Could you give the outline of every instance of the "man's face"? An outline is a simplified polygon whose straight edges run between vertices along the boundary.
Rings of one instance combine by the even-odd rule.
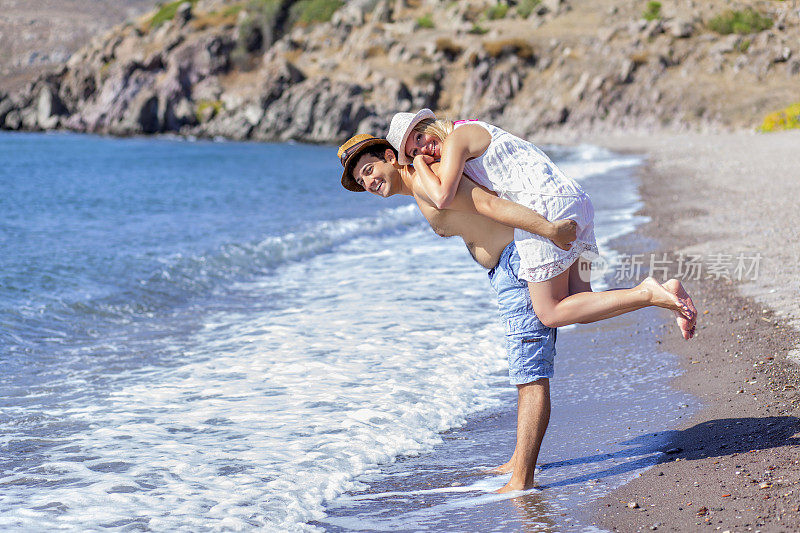
[[[412,158],[419,154],[431,156],[435,159],[440,159],[441,141],[436,137],[429,134],[412,131],[407,138],[404,149],[407,156]]]
[[[355,181],[361,185],[367,191],[378,196],[387,197],[399,193],[400,182],[400,177],[398,171],[390,161],[384,161],[370,154],[364,154],[358,159],[353,167],[352,174]],[[393,159],[393,153],[392,155],[386,159]]]

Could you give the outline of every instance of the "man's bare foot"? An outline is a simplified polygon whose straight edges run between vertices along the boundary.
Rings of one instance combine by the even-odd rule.
[[[666,290],[673,294],[678,298],[684,301],[692,312],[693,316],[690,320],[677,311],[673,311],[676,317],[676,321],[681,331],[683,336],[686,340],[690,339],[694,336],[697,316],[697,312],[691,298],[684,288],[680,281],[675,279],[671,279],[663,284]]]
[[[648,277],[639,284],[638,288],[648,293],[648,299],[651,304],[678,312],[688,320],[693,321],[695,318],[692,309],[685,300],[668,290],[652,277]]]
[[[513,471],[513,465],[514,457],[512,454],[512,458],[506,463],[495,468],[491,470],[492,473],[499,474],[506,474]]]
[[[530,489],[535,487],[533,480],[527,485],[516,480],[512,477],[506,485],[496,491],[496,493],[506,493],[514,491],[521,491]]]

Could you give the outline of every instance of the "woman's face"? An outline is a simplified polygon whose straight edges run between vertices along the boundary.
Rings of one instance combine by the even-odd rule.
[[[436,159],[440,159],[441,141],[436,137],[429,134],[412,131],[406,141],[404,149],[406,155],[412,158],[419,154],[428,155]]]

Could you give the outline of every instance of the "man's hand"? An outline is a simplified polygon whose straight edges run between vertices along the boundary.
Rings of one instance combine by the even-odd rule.
[[[572,242],[576,239],[577,228],[577,224],[575,221],[568,219],[558,220],[552,223],[553,227],[550,238],[555,245],[564,250],[569,250]]]

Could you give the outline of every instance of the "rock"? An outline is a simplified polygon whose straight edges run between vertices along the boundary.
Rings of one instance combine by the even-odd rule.
[[[618,76],[618,82],[622,84],[627,84],[633,81],[633,75],[637,67],[637,63],[627,57],[622,63]]]
[[[659,19],[648,21],[646,26],[644,30],[644,35],[649,39],[651,39],[663,33],[664,33],[664,27],[662,21]]]
[[[392,9],[389,0],[380,0],[377,4],[372,13],[372,21],[379,22],[390,22],[392,18]]]
[[[388,10],[390,15],[391,11],[388,7],[388,1],[374,0],[350,0],[343,7],[335,11],[330,21],[335,25],[362,26],[366,19],[366,15],[376,9],[379,3],[386,3],[387,7],[378,7],[378,9]],[[377,20],[374,16],[372,20]]]
[[[577,83],[575,84],[570,92],[570,95],[573,100],[582,100],[587,89],[589,84],[590,78],[590,74],[587,72],[583,72],[580,77]]]
[[[643,32],[648,26],[648,21],[644,19],[636,19],[638,20],[631,21],[628,26],[628,32],[633,35],[636,35]]]
[[[255,126],[260,123],[260,122],[264,116],[264,112],[263,108],[258,105],[250,104],[244,108],[243,113],[245,119],[251,126]]]
[[[19,130],[22,126],[22,116],[20,110],[14,109],[7,113],[5,117],[4,128],[10,130]]]
[[[234,112],[234,113],[221,114],[208,124],[203,126],[200,132],[213,137],[219,136],[231,139],[243,140],[249,138],[253,130],[253,126],[249,124],[243,114]]]
[[[175,99],[160,96],[158,106],[158,122],[160,123],[162,131],[166,131],[179,132],[185,126],[192,126],[198,123],[198,119],[194,107],[188,99],[182,97]]]
[[[709,54],[726,54],[738,49],[742,41],[742,37],[735,34],[733,34],[721,39],[709,48]]]
[[[510,100],[520,91],[525,74],[525,69],[521,68],[519,61],[513,58],[499,62],[489,57],[483,57],[468,75],[462,100],[461,114],[465,116],[470,115],[497,114],[501,113]]]
[[[384,78],[376,82],[373,86],[373,96],[372,103],[377,107],[383,109],[390,109],[395,106],[396,111],[412,111],[412,101],[414,99],[409,89],[403,82],[396,78]]]
[[[283,141],[295,139],[317,142],[336,142],[353,135],[358,125],[366,118],[375,112],[367,108],[364,101],[364,92],[362,86],[344,82],[334,82],[327,78],[309,79],[290,87],[275,101],[267,108],[263,119],[253,133],[254,137],[261,140],[272,140]]]
[[[633,501],[632,501],[627,504],[627,506],[628,508],[633,509],[639,508],[639,504],[637,502]]]
[[[271,103],[279,98],[290,87],[305,80],[306,76],[290,62],[282,58],[277,58],[266,64],[261,71],[259,82],[259,92],[261,96],[261,104],[263,108],[268,107]]]
[[[772,59],[773,63],[779,63],[788,61],[792,55],[792,51],[789,47],[785,46],[780,46],[772,51]]]
[[[161,125],[158,114],[158,97],[154,92],[148,91],[143,91],[135,97],[131,105],[130,112],[127,117],[130,125],[130,133],[158,133],[161,129]]]
[[[179,26],[185,25],[192,17],[192,4],[189,2],[182,2],[178,7],[175,15],[173,19]]]
[[[35,106],[22,108],[20,111],[21,123],[21,127],[26,130],[33,131],[39,130],[37,110]]]
[[[670,33],[673,37],[678,38],[690,38],[694,31],[694,26],[692,22],[686,20],[680,19],[676,19],[670,22],[669,29]]]
[[[6,118],[12,111],[16,109],[15,104],[11,98],[6,96],[0,100],[0,129],[4,129],[6,127],[5,124]]]
[[[36,105],[37,115],[37,124],[43,129],[47,130],[52,129],[58,126],[61,116],[65,114],[66,110],[59,98],[56,91],[48,85],[44,85],[40,90]]]
[[[763,50],[761,53],[750,54],[749,58],[742,57],[741,59],[748,59],[743,62],[747,67],[754,75],[760,79],[766,76],[773,65],[773,59],[769,53]]]
[[[547,10],[547,12],[557,15],[569,10],[570,6],[566,0],[543,0],[540,5]]]

